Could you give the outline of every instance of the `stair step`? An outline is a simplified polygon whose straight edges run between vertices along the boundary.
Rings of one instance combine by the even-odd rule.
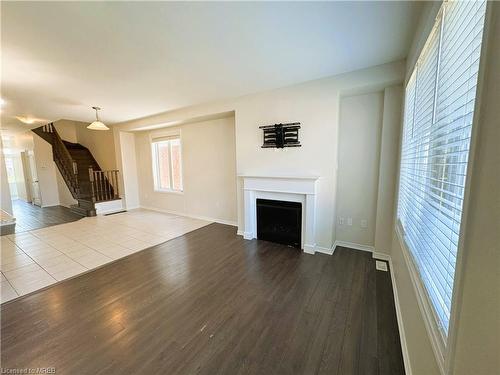
[[[70,210],[75,213],[84,216],[96,216],[96,212],[94,207],[93,206],[89,208],[83,207],[82,208],[79,204],[75,204],[70,206]]]
[[[89,209],[94,209],[94,202],[90,201],[92,200],[78,199],[78,205],[80,208]]]

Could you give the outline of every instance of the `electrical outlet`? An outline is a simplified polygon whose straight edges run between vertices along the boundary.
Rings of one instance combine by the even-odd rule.
[[[360,224],[361,228],[366,228],[368,227],[367,222],[366,218],[365,220],[364,218],[363,220],[361,220]]]
[[[348,226],[352,226],[352,218],[348,217],[350,218],[347,218],[347,224]]]
[[[344,225],[345,221],[344,217],[339,217],[339,225]]]

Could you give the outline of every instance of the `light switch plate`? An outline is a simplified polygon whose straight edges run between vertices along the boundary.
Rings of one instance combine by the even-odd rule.
[[[360,224],[361,226],[361,228],[367,228],[368,224],[367,226],[367,221],[368,220],[365,219],[361,220]]]
[[[352,218],[349,217],[347,220],[347,225],[351,226],[352,224]]]

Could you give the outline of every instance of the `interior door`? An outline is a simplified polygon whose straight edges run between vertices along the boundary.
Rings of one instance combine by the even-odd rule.
[[[32,204],[36,205],[41,207],[42,203],[36,167],[35,158],[33,151],[28,151],[28,163],[29,171],[28,175],[30,179],[30,184],[26,184],[31,187],[31,200]]]
[[[26,201],[31,203],[32,201],[32,184],[30,168],[29,162],[28,151],[23,151],[19,154],[21,154],[21,161],[23,170],[23,174],[26,191]]]

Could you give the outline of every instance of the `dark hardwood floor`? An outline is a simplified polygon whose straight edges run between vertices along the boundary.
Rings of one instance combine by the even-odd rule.
[[[5,235],[15,233],[19,233],[31,230],[39,229],[50,226],[75,221],[81,219],[82,216],[74,213],[67,207],[60,206],[46,207],[42,208],[18,199],[12,201],[13,215],[16,219],[16,224],[14,228],[8,229],[2,229],[1,235]]]
[[[318,254],[311,256],[285,246],[262,241],[247,241],[236,235],[234,227],[212,224],[165,243],[132,255],[83,275],[5,304],[1,306],[1,359],[3,368],[55,367],[57,374],[361,374],[404,374],[403,364],[389,272],[375,271],[375,262],[368,253],[338,247],[333,256]]]

